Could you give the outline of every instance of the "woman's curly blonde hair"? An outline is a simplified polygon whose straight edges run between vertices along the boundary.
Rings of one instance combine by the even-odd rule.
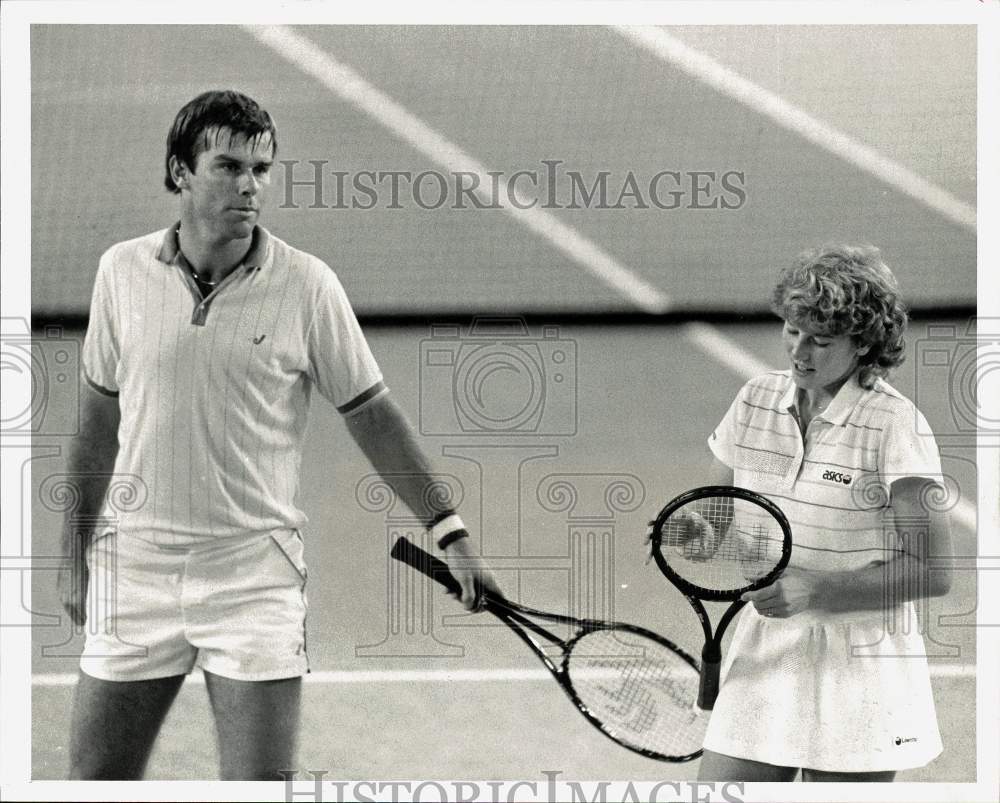
[[[859,383],[870,390],[878,377],[886,377],[890,370],[904,362],[905,341],[903,337],[908,318],[894,275],[882,259],[878,249],[870,246],[832,245],[803,252],[792,265],[782,270],[772,295],[771,308],[781,318],[808,331],[825,336],[850,335],[855,346],[869,346],[868,351],[859,357]]]

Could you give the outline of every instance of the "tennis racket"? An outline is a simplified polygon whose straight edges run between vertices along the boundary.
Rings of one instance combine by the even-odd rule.
[[[787,566],[792,548],[791,529],[783,512],[771,500],[744,488],[728,486],[707,486],[693,489],[675,498],[662,509],[651,525],[649,540],[652,556],[660,570],[685,596],[697,614],[705,635],[697,706],[708,711],[713,708],[719,689],[722,638],[728,625],[746,603],[739,598],[742,594],[763,588],[773,583]],[[714,632],[702,601],[732,601]]]
[[[504,623],[533,650],[586,720],[618,745],[650,758],[670,762],[688,761],[700,756],[708,717],[695,706],[700,681],[695,660],[672,642],[649,630],[628,624],[581,619],[539,611],[487,593],[483,608]],[[451,592],[460,593],[460,586],[445,563],[403,538],[398,538],[390,555],[438,582]],[[570,626],[574,634],[568,639],[560,638],[534,620]],[[562,653],[557,657],[548,656],[552,644]]]

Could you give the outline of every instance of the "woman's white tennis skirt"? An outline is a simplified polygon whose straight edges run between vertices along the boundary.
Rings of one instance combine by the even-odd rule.
[[[897,610],[894,633],[882,612],[823,619],[807,612],[787,619],[764,618],[750,604],[741,612],[722,667],[722,684],[705,740],[705,748],[718,753],[776,765],[845,772],[866,772],[909,769],[927,764],[942,751],[922,636],[916,630],[916,617],[910,603]]]

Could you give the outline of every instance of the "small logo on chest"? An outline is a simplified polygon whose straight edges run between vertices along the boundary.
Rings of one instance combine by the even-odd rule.
[[[266,334],[263,334],[253,338],[253,342],[256,346],[263,342],[266,337]]]
[[[850,485],[853,479],[852,475],[837,471],[828,469],[823,472],[822,479],[825,480],[840,483],[846,485]]]

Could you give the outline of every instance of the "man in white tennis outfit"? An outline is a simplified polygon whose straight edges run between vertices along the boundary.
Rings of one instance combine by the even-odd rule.
[[[172,227],[110,247],[99,262],[83,356],[82,425],[69,457],[69,472],[80,476],[80,504],[63,526],[63,547],[68,564],[58,577],[63,605],[78,625],[91,618],[74,700],[70,749],[72,779],[140,779],[160,726],[185,677],[197,665],[203,670],[217,729],[223,779],[254,780],[280,779],[279,770],[294,768],[302,674],[308,671],[305,632],[305,566],[299,530],[306,516],[295,504],[308,407],[314,389],[336,406],[357,444],[407,504],[425,520],[462,588],[462,603],[472,610],[482,589],[500,593],[492,574],[475,553],[456,513],[427,508],[433,470],[388,390],[336,274],[319,259],[289,246],[257,224],[277,145],[274,121],[255,101],[235,91],[199,94],[178,113],[168,138],[165,185],[180,198],[180,221]],[[81,527],[73,522],[99,520],[111,475],[131,485],[136,503],[103,529]]]

